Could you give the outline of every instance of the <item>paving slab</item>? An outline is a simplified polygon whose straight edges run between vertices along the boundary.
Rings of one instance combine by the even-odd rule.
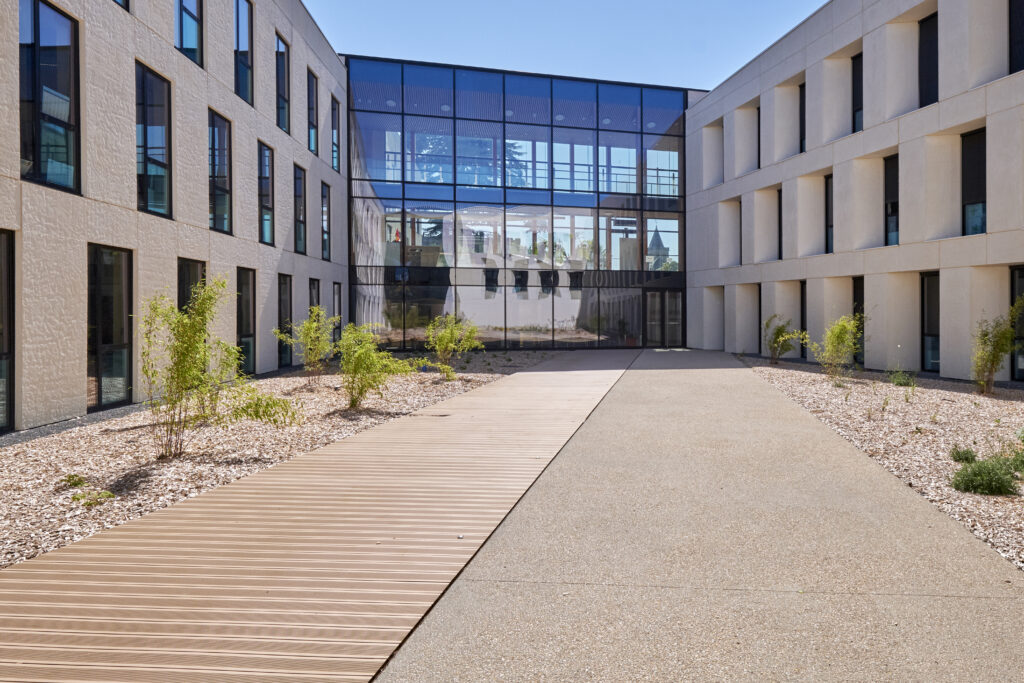
[[[380,681],[574,680],[702,680],[718,678],[772,680],[1024,680],[1024,573],[729,355],[696,351],[646,351],[639,357],[378,675]]]

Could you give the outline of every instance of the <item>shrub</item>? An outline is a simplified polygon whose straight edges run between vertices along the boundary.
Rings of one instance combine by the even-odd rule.
[[[1024,295],[1016,299],[1007,315],[998,316],[990,320],[980,320],[974,334],[974,346],[972,362],[972,377],[978,385],[980,393],[987,394],[993,392],[995,375],[1002,366],[1007,357],[1017,346],[1015,328],[1024,311]]]
[[[983,460],[964,464],[955,474],[952,479],[952,487],[959,491],[987,495],[1012,495],[1017,493],[1017,486],[1011,468],[1007,466],[1006,458],[995,457]]]
[[[762,333],[765,348],[769,351],[770,364],[777,365],[781,356],[796,349],[803,339],[802,331],[795,331],[790,328],[792,321],[788,320],[783,321],[780,315],[774,314],[764,322]]]
[[[977,456],[974,450],[968,447],[963,447],[956,445],[951,449],[950,456],[953,461],[961,463],[971,463],[977,461]]]
[[[426,348],[434,352],[440,364],[450,368],[452,358],[472,350],[483,349],[484,345],[477,338],[478,329],[476,325],[461,320],[450,314],[434,318],[426,329]]]
[[[70,488],[81,488],[87,484],[85,478],[80,475],[71,473],[61,479],[62,484]]]
[[[261,393],[240,375],[240,349],[215,338],[210,327],[226,290],[226,280],[218,279],[210,282],[201,282],[193,288],[188,305],[181,310],[166,296],[158,295],[149,301],[140,327],[141,345],[141,370],[160,448],[160,459],[183,455],[194,431],[207,425],[224,425],[244,419],[256,420],[280,427],[297,422],[300,418],[292,404],[284,399]]]
[[[91,507],[100,505],[116,497],[112,492],[104,490],[100,491],[94,490],[90,490],[72,494],[72,501],[79,502],[85,507]]]
[[[290,346],[302,356],[304,369],[308,376],[310,384],[317,384],[329,359],[335,354],[334,331],[340,320],[340,316],[328,318],[323,308],[314,306],[309,309],[309,317],[298,326],[292,325],[287,334],[279,329],[274,329],[273,333],[278,340]]]
[[[379,348],[379,341],[373,330],[373,325],[367,324],[357,326],[350,322],[342,331],[338,346],[343,385],[349,397],[349,408],[358,408],[368,392],[372,390],[382,396],[384,388],[391,377],[412,372],[418,361],[421,365],[423,360],[403,361],[395,358],[389,353]]]
[[[900,369],[889,372],[889,379],[892,384],[896,386],[903,387],[916,388],[916,376],[911,372]]]
[[[831,324],[825,331],[822,343],[812,343],[808,344],[816,359],[830,377],[838,384],[852,373],[856,356],[861,349],[864,318],[863,314],[844,315]]]

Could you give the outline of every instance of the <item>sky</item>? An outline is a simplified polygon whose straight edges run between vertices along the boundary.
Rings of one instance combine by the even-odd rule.
[[[519,0],[508,2],[485,0],[303,0],[334,48],[341,53],[415,60],[710,90],[819,8],[826,0]]]

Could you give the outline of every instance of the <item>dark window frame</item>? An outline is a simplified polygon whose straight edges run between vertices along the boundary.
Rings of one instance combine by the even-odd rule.
[[[208,267],[206,262],[200,260],[178,257],[177,262],[177,305],[179,310],[183,310],[187,306],[191,299],[192,288],[200,282],[205,282],[207,277],[207,271]],[[190,281],[187,280],[191,273],[189,269],[197,267],[198,278]],[[187,279],[183,283],[183,277]]]
[[[834,176],[830,173],[824,176],[824,223],[825,235],[824,254],[830,254],[834,253]]]
[[[309,151],[315,155],[319,155],[319,79],[311,69],[307,69],[307,114],[308,132],[307,147]]]
[[[322,260],[331,261],[331,186],[325,182],[321,182],[321,256]]]
[[[783,190],[781,187],[777,189],[777,260],[783,260],[783,239],[784,235],[783,228]]]
[[[94,405],[87,405],[87,413],[99,412],[131,404],[134,386],[134,276],[134,255],[131,250],[93,243],[88,243],[87,248],[89,277],[92,278],[94,263],[93,254],[103,250],[124,254],[127,258],[127,292],[128,324],[127,343],[107,344],[97,343],[93,348],[87,334],[87,358],[94,357],[98,383],[97,394],[99,402]],[[102,360],[104,352],[114,351],[124,349],[128,351],[126,399],[106,404],[102,402],[103,391]],[[97,322],[89,312],[101,309],[99,302],[95,301],[92,295],[92,287],[87,284],[87,325]],[[89,378],[87,361],[87,383]]]
[[[938,102],[939,96],[939,43],[938,11],[919,21],[918,60],[918,92],[919,96],[918,109]]]
[[[292,275],[279,273],[277,293],[278,305],[278,324],[277,329],[286,336],[291,334],[293,314],[292,289]],[[290,345],[278,339],[278,368],[291,368],[294,362]]]
[[[338,322],[333,326],[332,337],[332,341],[336,342],[340,340],[340,336],[342,327],[341,317],[342,313],[341,311],[343,304],[343,297],[342,286],[340,282],[332,282],[332,304],[333,308],[332,317],[338,317]]]
[[[307,170],[295,163],[293,167],[293,223],[294,241],[293,248],[295,253],[306,255],[308,247],[308,235],[307,231],[308,219],[308,213]]]
[[[204,49],[203,0],[196,0],[196,4],[198,15],[195,15],[185,7],[184,0],[175,0],[177,7],[175,22],[176,29],[175,46],[177,50],[200,67],[204,69]],[[196,58],[190,56],[183,44],[184,32],[184,20],[186,16],[195,22],[197,35]]]
[[[863,69],[863,53],[859,53],[851,57],[851,133],[857,133],[863,131],[863,110],[864,106],[863,101],[864,90]]]
[[[341,169],[341,159],[340,136],[341,129],[340,122],[341,112],[339,99],[332,95],[331,100],[331,123],[332,135],[331,139],[332,151],[331,165],[333,170],[340,173]]]
[[[234,25],[235,30],[234,53],[234,91],[239,97],[252,106],[254,106],[254,88],[255,80],[254,76],[253,13],[253,6],[251,0],[235,0]],[[247,39],[245,51],[240,50],[240,44],[241,30],[239,12],[242,2],[248,7],[246,33]],[[241,91],[241,67],[246,68],[246,86],[248,98]]]
[[[941,338],[939,334],[933,335],[926,334],[926,323],[928,323],[926,289],[928,280],[933,277],[938,281],[939,303],[939,316],[941,316],[941,286],[940,273],[936,271],[920,272],[920,284],[919,288],[920,304],[920,364],[922,372],[935,373],[941,373],[941,353],[934,369],[926,363],[926,354],[927,338],[935,337],[941,351]]]
[[[987,184],[987,129],[983,127],[961,135],[961,236],[984,234],[987,232]],[[982,218],[980,231],[968,232],[968,209],[979,205],[982,205]]]
[[[277,127],[290,135],[290,90],[291,86],[290,77],[290,46],[279,33],[275,32],[275,76],[276,110],[275,116]]]
[[[1014,321],[1015,337],[1016,346],[1011,354],[1010,372],[1012,381],[1024,381],[1024,370],[1021,366],[1020,360],[1024,353],[1024,320]],[[1019,265],[1010,267],[1010,301],[1008,305],[1012,306],[1018,296],[1024,295],[1024,266]],[[1021,282],[1021,288],[1017,287],[1017,282]]]
[[[240,370],[243,374],[255,375],[256,363],[256,347],[257,339],[256,330],[257,326],[256,321],[257,308],[256,303],[256,270],[243,267],[236,267],[236,293],[237,297],[236,316],[236,345],[241,349],[246,339],[251,339],[252,353],[248,356],[243,358],[240,363]],[[250,298],[250,309],[249,314],[253,329],[246,331],[243,327],[243,295],[242,288],[243,276],[251,287]]]
[[[806,81],[798,85],[799,109],[799,152],[804,154],[807,150],[807,132],[806,109]]]
[[[210,229],[216,232],[229,235],[233,235],[233,206],[232,185],[233,179],[232,128],[231,121],[221,115],[211,108],[209,112],[209,124],[210,136],[209,159],[210,172],[209,181],[210,216]],[[214,175],[214,153],[212,132],[218,122],[223,122],[226,132],[227,177],[224,183],[220,183],[218,177]],[[215,208],[217,204],[216,200],[220,196],[227,197],[226,231],[215,227],[217,222]]]
[[[1008,18],[1009,68],[1008,73],[1013,74],[1024,70],[1024,0],[1008,0]]]
[[[311,277],[308,279],[309,297],[309,308],[311,309],[315,306],[320,306],[320,279]]]
[[[894,154],[883,159],[883,174],[884,178],[883,185],[883,238],[885,246],[894,246],[899,244],[899,154]],[[895,230],[891,229],[894,223]]]
[[[262,141],[258,140],[257,168],[258,228],[258,241],[262,244],[274,246],[276,241],[275,226],[274,191],[274,149]],[[269,241],[264,238],[264,223],[269,217]],[[263,162],[265,155],[268,161],[265,175]],[[263,186],[265,180],[267,184],[267,189],[264,193]]]
[[[6,333],[6,339],[0,338],[0,360],[7,363],[7,377],[5,402],[6,406],[5,422],[0,428],[0,433],[5,433],[13,430],[15,413],[14,406],[14,387],[17,379],[15,351],[17,339],[15,308],[17,304],[14,273],[16,236],[14,231],[0,229],[0,241],[6,242],[6,252],[4,262],[0,265],[5,275],[0,283],[6,289],[4,298],[5,314],[2,321],[3,327],[2,332]]]
[[[136,61],[136,97],[137,111],[136,118],[137,130],[141,130],[143,137],[142,145],[143,153],[139,154],[139,141],[137,132],[137,158],[143,161],[142,167],[147,170],[150,163],[162,168],[166,171],[167,186],[166,190],[167,202],[167,210],[165,214],[150,208],[148,172],[139,173],[137,168],[138,211],[170,220],[174,220],[173,180],[173,89],[170,81],[141,62]],[[166,100],[166,117],[164,122],[166,143],[166,161],[158,160],[149,156],[149,127],[145,125],[139,126],[138,111],[140,105],[144,110],[148,108],[146,93],[145,80],[149,75],[165,84],[167,93]]]

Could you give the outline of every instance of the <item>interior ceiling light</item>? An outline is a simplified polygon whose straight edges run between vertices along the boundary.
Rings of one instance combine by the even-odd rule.
[[[565,116],[561,114],[557,114],[555,117],[555,120],[558,121],[563,121],[565,118]]]
[[[396,107],[397,103],[393,100],[392,99],[388,99],[385,104],[389,107]]]
[[[445,104],[440,106],[441,111],[446,112],[450,111],[451,109],[450,105]]]
[[[603,124],[607,125],[611,123],[611,119],[609,118],[603,118],[602,121]]]

